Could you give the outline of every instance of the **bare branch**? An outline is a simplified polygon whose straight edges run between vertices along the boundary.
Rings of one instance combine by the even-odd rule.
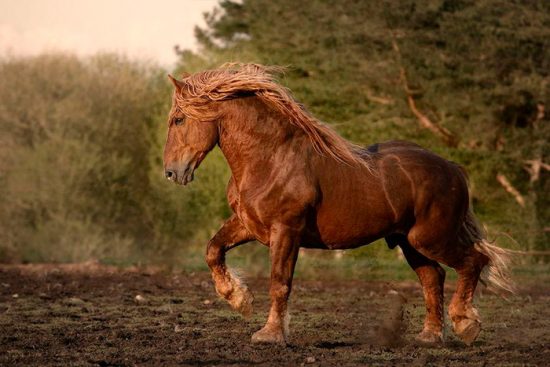
[[[505,190],[513,196],[518,204],[522,207],[525,207],[525,200],[518,190],[514,187],[504,175],[500,173],[497,173],[496,178],[499,183],[503,186]]]
[[[537,182],[540,177],[540,172],[541,170],[545,170],[550,171],[550,164],[545,163],[543,162],[541,157],[538,158],[524,161],[525,165],[524,169],[530,174],[530,183],[532,183]]]
[[[420,126],[429,130],[443,140],[446,145],[454,147],[458,145],[458,140],[456,136],[448,130],[438,124],[438,123],[431,120],[422,112],[418,108],[414,96],[419,91],[411,89],[405,69],[402,64],[402,58],[400,49],[394,34],[392,32],[392,46],[397,55],[399,66],[400,76],[401,82],[407,96],[407,100],[409,108],[419,122]]]
[[[390,97],[384,97],[375,95],[371,90],[367,90],[367,96],[368,100],[369,100],[376,103],[384,105],[392,105],[394,104],[394,100]]]

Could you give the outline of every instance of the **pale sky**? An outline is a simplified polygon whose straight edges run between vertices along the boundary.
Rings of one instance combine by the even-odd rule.
[[[182,48],[196,48],[193,29],[195,25],[204,25],[203,12],[212,10],[219,0],[0,0],[0,54],[25,55],[33,55],[46,51],[67,51],[82,55],[88,55],[100,51],[111,51],[123,53],[132,58],[143,58],[157,62],[164,66],[169,67],[177,60],[172,47],[177,44]]]

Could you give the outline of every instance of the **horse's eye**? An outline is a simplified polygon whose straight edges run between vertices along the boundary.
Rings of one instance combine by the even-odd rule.
[[[181,125],[184,121],[186,119],[179,117],[175,118],[174,119],[174,124],[177,126]]]

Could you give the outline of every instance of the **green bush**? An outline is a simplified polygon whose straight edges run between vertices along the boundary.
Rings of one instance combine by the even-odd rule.
[[[119,264],[150,263],[180,264],[185,261],[190,247],[202,256],[202,246],[229,213],[225,198],[225,185],[230,177],[221,153],[214,151],[197,174],[200,185],[192,185],[185,190],[169,183],[163,178],[162,155],[171,90],[165,71],[153,65],[131,61],[119,56],[107,54],[84,59],[60,53],[28,58],[9,58],[0,60],[0,220],[0,262],[71,262],[95,259]]]

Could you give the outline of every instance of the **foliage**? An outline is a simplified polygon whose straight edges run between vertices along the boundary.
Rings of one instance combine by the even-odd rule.
[[[179,197],[163,181],[161,156],[166,112],[169,106],[169,88],[164,71],[154,66],[128,61],[115,55],[100,55],[83,61],[72,56],[55,54],[26,59],[5,59],[0,62],[0,132],[1,183],[0,188],[0,259],[7,261],[79,261],[95,258],[117,262],[138,262],[162,259],[168,257],[176,238],[190,238],[209,217],[209,211],[219,205],[210,196],[219,197],[221,193],[212,194],[207,182],[200,193],[193,191]]]

